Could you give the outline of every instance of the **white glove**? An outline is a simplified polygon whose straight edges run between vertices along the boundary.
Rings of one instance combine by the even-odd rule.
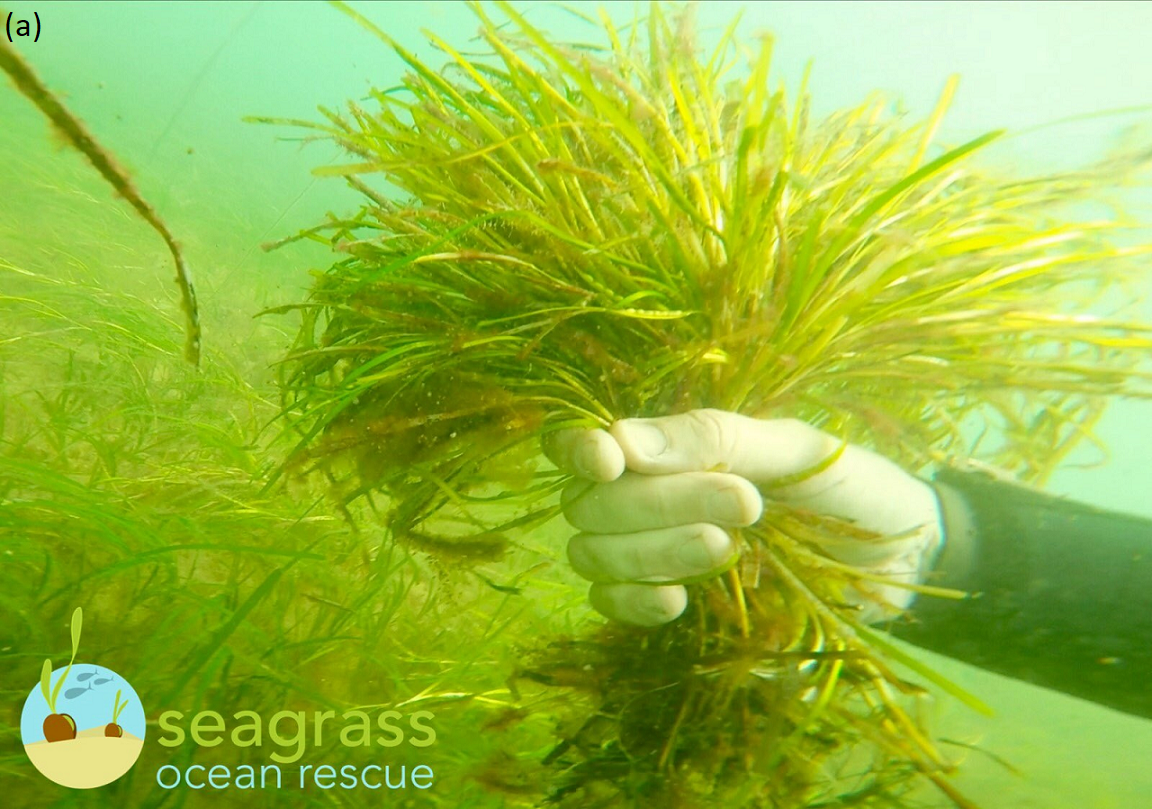
[[[608,430],[559,430],[546,442],[545,451],[558,467],[577,476],[561,494],[565,518],[579,532],[568,543],[568,557],[576,572],[593,583],[588,596],[593,607],[607,618],[642,626],[655,626],[676,619],[687,606],[687,594],[683,584],[655,585],[651,583],[705,579],[720,574],[734,562],[738,549],[725,529],[753,525],[762,515],[763,502],[758,488],[811,469],[835,454],[842,442],[814,427],[796,419],[759,420],[720,410],[704,409],[662,418],[620,420]],[[799,482],[771,490],[773,498],[808,510],[854,522],[857,527],[886,536],[908,535],[892,542],[847,541],[823,548],[833,559],[907,584],[921,581],[943,540],[938,501],[931,487],[882,456],[850,444],[830,466]],[[907,608],[915,595],[911,590],[877,583],[858,595],[867,622]]]

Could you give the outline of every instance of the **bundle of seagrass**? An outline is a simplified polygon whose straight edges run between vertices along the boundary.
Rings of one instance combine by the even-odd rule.
[[[556,516],[563,475],[533,461],[547,431],[712,406],[758,417],[798,417],[919,471],[960,458],[977,458],[1025,481],[1040,482],[1090,430],[1110,397],[1150,394],[1149,374],[1139,366],[1152,344],[1147,326],[1086,313],[1103,297],[1140,275],[1147,249],[1126,244],[1121,214],[1084,222],[1067,202],[1103,201],[1145,169],[1147,155],[1123,156],[1080,170],[1024,179],[981,168],[975,154],[1001,135],[994,132],[950,148],[933,144],[952,86],[927,122],[909,127],[880,98],[813,122],[804,90],[792,103],[769,83],[770,40],[764,38],[746,66],[732,25],[707,54],[697,47],[690,13],[653,4],[628,27],[599,20],[604,47],[558,45],[510,6],[498,6],[505,21],[474,5],[486,54],[464,55],[429,33],[448,63],[437,72],[347,8],[411,67],[400,87],[372,92],[372,110],[353,103],[313,127],[345,149],[355,162],[317,171],[345,177],[364,197],[361,211],[301,235],[327,241],[340,256],[298,308],[304,323],[285,368],[286,411],[300,440],[290,464],[327,469],[345,500],[383,491],[393,540],[457,560],[498,558],[511,541]],[[519,675],[575,689],[564,737],[547,759],[539,790],[574,805],[889,806],[927,778],[960,806],[968,805],[949,780],[952,767],[907,707],[923,689],[892,670],[894,660],[973,706],[980,703],[907,657],[859,619],[845,590],[878,583],[820,551],[830,539],[879,540],[845,522],[773,504],[759,524],[740,533],[741,562],[724,577],[693,586],[686,616],[661,630],[609,626],[594,636],[556,641]]]

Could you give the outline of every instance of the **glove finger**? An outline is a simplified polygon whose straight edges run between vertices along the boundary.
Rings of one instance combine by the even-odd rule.
[[[664,474],[693,471],[728,471],[759,483],[768,483],[812,468],[833,454],[841,444],[836,438],[806,423],[795,419],[762,420],[716,409],[700,409],[672,416],[647,419],[623,419],[612,425],[610,432],[623,451],[627,468],[645,474]]]
[[[685,588],[679,585],[659,586],[636,584],[593,584],[589,591],[589,601],[595,610],[605,617],[620,622],[645,627],[652,627],[667,623],[679,617],[687,606],[687,593]]]
[[[723,529],[711,524],[693,524],[623,535],[580,533],[571,539],[568,546],[568,558],[576,573],[590,581],[602,583],[621,582],[685,582],[689,580],[707,578],[722,573],[736,558],[734,542]]]
[[[615,480],[624,470],[624,458],[623,453],[616,441],[609,433],[601,429],[586,429],[573,428],[558,430],[547,434],[542,442],[545,455],[561,470],[575,475],[586,480],[601,482]]]
[[[696,523],[709,523],[722,526],[746,526],[755,523],[762,514],[763,502],[758,490],[748,481],[735,475],[709,472],[692,472],[672,475],[650,476],[626,472],[618,480],[596,484],[575,480],[565,488],[560,502],[569,524],[582,531],[601,534],[624,534]]]

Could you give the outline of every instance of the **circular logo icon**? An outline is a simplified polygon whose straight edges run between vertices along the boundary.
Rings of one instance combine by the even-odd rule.
[[[25,700],[21,717],[21,736],[26,752],[34,766],[47,778],[63,786],[74,788],[93,788],[112,782],[128,771],[140,756],[146,731],[145,715],[139,697],[128,681],[110,668],[92,664],[74,662],[80,635],[81,611],[77,608],[72,619],[73,656],[68,665],[53,669],[49,660],[44,662],[40,683],[33,687]]]

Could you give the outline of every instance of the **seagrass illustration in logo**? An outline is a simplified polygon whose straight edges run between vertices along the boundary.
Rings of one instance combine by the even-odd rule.
[[[139,757],[145,736],[145,716],[139,697],[126,679],[108,667],[76,662],[82,627],[82,609],[77,607],[71,619],[72,654],[67,665],[53,669],[50,658],[44,661],[39,684],[33,687],[25,700],[21,717],[21,737],[29,759],[42,775],[63,786],[74,788],[94,788],[112,782],[128,771]]]

